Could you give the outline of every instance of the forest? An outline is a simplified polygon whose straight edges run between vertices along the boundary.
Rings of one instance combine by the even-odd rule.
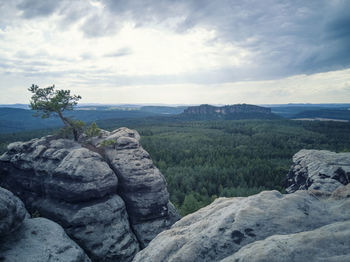
[[[103,120],[97,122],[101,128],[112,130],[121,126],[137,129],[141,136],[141,144],[150,154],[155,164],[164,175],[167,181],[170,198],[183,216],[211,203],[216,197],[248,196],[264,190],[274,189],[284,192],[286,175],[292,162],[292,156],[301,149],[322,149],[340,152],[350,152],[350,123],[321,121],[265,120],[231,120],[209,121],[181,121],[170,118],[155,118],[123,120],[119,119]],[[26,140],[55,132],[51,129],[7,134],[2,134],[0,141],[0,152],[4,152],[8,143],[13,141]]]

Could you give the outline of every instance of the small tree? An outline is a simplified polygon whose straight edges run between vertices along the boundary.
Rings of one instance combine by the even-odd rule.
[[[78,122],[64,116],[63,117],[63,112],[67,110],[73,110],[74,107],[81,98],[81,96],[74,95],[70,95],[70,90],[55,90],[55,86],[50,86],[46,88],[39,88],[39,86],[33,84],[28,90],[33,93],[30,102],[30,108],[38,112],[37,116],[41,115],[42,118],[47,118],[53,115],[57,115],[62,121],[65,127],[71,130],[73,134],[75,142],[77,141],[81,130],[80,125],[76,124]]]

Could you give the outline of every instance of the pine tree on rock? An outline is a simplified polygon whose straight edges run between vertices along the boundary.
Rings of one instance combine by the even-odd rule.
[[[77,141],[81,132],[83,122],[74,120],[64,116],[62,112],[69,110],[73,110],[74,107],[81,98],[81,96],[77,95],[71,95],[69,90],[55,90],[55,86],[53,85],[46,88],[39,88],[39,86],[33,84],[28,90],[33,93],[30,102],[30,108],[37,111],[37,116],[41,116],[43,118],[48,118],[53,115],[58,116],[62,121],[65,127],[66,128],[71,130],[73,134],[75,142]]]

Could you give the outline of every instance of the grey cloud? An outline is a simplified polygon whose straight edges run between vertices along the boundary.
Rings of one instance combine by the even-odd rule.
[[[126,47],[119,49],[114,52],[108,53],[103,56],[107,57],[120,57],[130,55],[132,54],[132,50],[130,48]]]
[[[80,55],[80,58],[83,60],[90,60],[94,58],[94,56],[92,54],[88,53],[84,53]]]
[[[94,15],[90,17],[89,17],[81,27],[81,28],[87,37],[97,37],[109,35],[116,33],[120,27],[120,25],[118,25],[117,21],[112,19],[108,19],[107,17],[100,15]]]
[[[303,1],[299,0],[293,1],[263,0],[245,1],[221,0],[223,1],[197,0],[187,1],[183,0],[172,1],[168,0],[152,1],[118,0],[120,1],[103,0],[110,15],[104,18],[130,20],[138,26],[156,26],[163,25],[179,33],[183,33],[197,26],[216,30],[218,36],[212,41],[221,41],[230,42],[247,49],[253,53],[254,61],[265,73],[276,77],[302,73],[312,73],[344,68],[350,66],[350,52],[346,51],[350,43],[350,1],[336,1],[317,0]],[[89,30],[94,29],[90,34],[99,36],[113,32],[118,30],[108,31],[108,24],[104,23],[101,27],[95,23],[95,27],[86,26]],[[175,23],[170,19],[179,18]],[[111,28],[116,26],[112,23]],[[99,27],[103,29],[99,31]]]
[[[17,6],[18,9],[22,11],[22,16],[26,18],[32,18],[39,17],[44,16],[42,17],[48,16],[55,12],[60,5],[62,1],[54,0],[44,0],[46,1],[38,0],[22,0]]]
[[[58,10],[58,14],[62,17],[60,26],[63,30],[81,19],[90,15],[93,10],[93,8],[89,3],[88,1],[82,0],[76,0],[72,1],[64,1],[61,6],[62,7]]]

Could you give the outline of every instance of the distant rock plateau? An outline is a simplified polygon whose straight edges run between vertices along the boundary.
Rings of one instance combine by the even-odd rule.
[[[220,107],[205,104],[198,106],[192,106],[185,109],[183,114],[179,115],[183,118],[188,119],[208,120],[223,119],[229,120],[234,119],[275,119],[280,117],[272,113],[270,108],[253,105],[245,104],[228,105]]]

